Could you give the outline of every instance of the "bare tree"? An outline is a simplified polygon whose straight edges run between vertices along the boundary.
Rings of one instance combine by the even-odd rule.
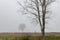
[[[29,14],[30,15],[31,13],[31,17],[33,14],[33,19],[37,20],[37,21],[40,25],[42,37],[42,40],[45,40],[45,29],[46,19],[50,17],[48,16],[47,18],[47,16],[49,12],[48,8],[51,3],[55,2],[55,0],[26,0],[25,5],[22,5],[18,0],[19,5],[21,6],[23,10],[21,11],[21,8],[20,10],[21,12],[25,14]]]

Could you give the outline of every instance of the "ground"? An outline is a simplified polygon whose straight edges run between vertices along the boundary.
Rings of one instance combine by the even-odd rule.
[[[0,40],[41,40],[41,33],[0,33]],[[60,40],[60,33],[46,33],[46,40]]]

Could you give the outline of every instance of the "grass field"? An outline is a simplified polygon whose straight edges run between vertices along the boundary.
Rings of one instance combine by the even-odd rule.
[[[40,35],[42,34],[38,33],[0,33],[0,40],[41,40],[41,36]],[[46,36],[46,40],[60,40],[60,33],[47,33]]]

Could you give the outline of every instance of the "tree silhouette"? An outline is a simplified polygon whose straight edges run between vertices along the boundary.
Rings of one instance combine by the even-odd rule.
[[[46,19],[51,18],[48,16],[47,18],[47,16],[49,13],[50,12],[48,8],[51,3],[55,2],[55,0],[26,0],[25,4],[24,2],[25,5],[22,5],[18,0],[19,5],[22,7],[22,11],[21,8],[19,11],[23,13],[23,14],[27,14],[32,15],[30,16],[34,18],[32,19],[35,19],[40,25],[41,32],[42,36],[42,40],[45,40],[45,30],[46,24],[45,26],[46,22]]]
[[[23,23],[19,25],[19,31],[20,29],[23,33],[24,29],[25,31],[26,25]]]

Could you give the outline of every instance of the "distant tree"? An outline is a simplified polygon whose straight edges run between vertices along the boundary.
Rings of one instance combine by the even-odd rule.
[[[24,2],[25,5],[22,5],[18,0],[19,5],[22,7],[22,11],[20,8],[20,12],[24,13],[22,14],[27,14],[32,15],[30,16],[34,18],[32,19],[35,19],[40,25],[41,32],[42,36],[42,40],[45,40],[45,29],[46,19],[50,18],[49,17],[49,15],[47,18],[47,16],[49,13],[50,12],[48,8],[51,3],[55,2],[55,0],[26,0],[25,4]]]
[[[23,33],[24,29],[25,31],[26,25],[23,23],[19,25],[19,31],[20,29]]]

